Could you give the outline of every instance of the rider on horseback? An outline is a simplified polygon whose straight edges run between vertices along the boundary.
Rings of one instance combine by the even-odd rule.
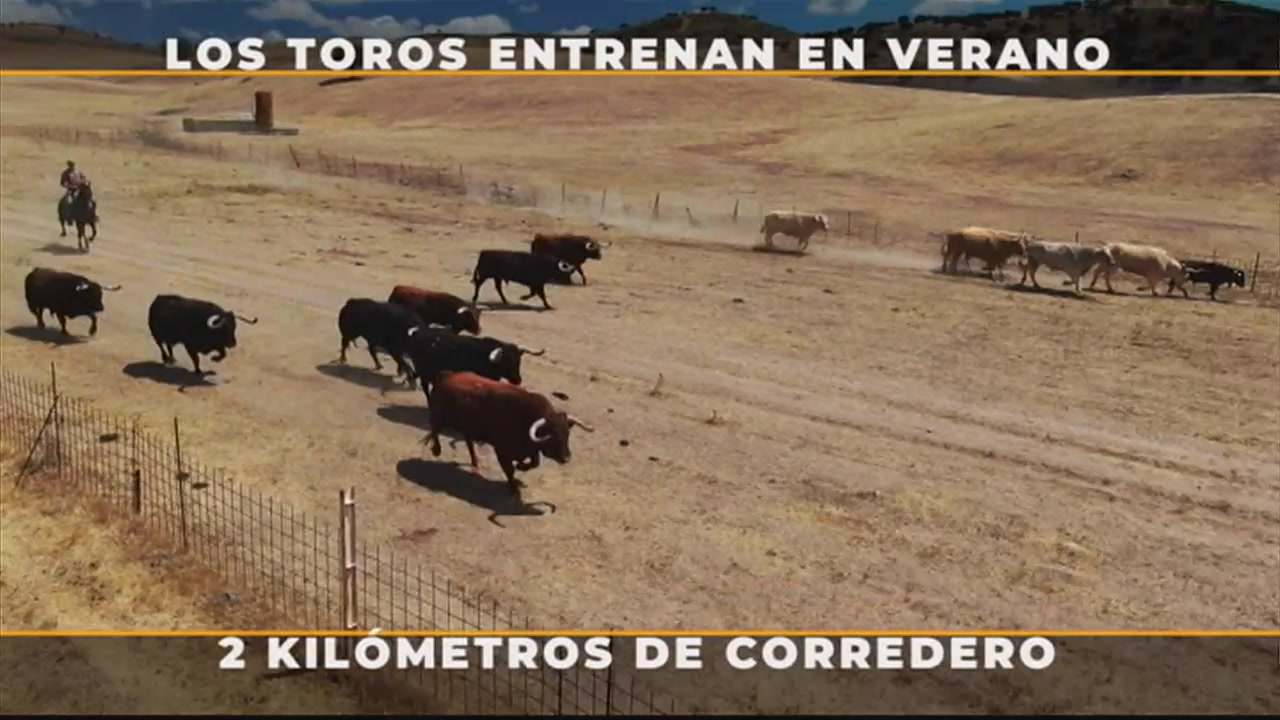
[[[74,161],[68,160],[64,169],[60,177],[60,184],[66,192],[66,197],[69,199],[73,198],[80,188],[87,180],[85,176],[77,169]]]

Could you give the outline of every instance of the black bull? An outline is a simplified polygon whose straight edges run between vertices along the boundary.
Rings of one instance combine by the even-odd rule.
[[[530,245],[531,253],[561,260],[570,264],[581,278],[583,285],[587,284],[583,267],[588,260],[602,260],[602,245],[588,236],[567,234],[553,235],[536,234]]]
[[[89,335],[96,335],[98,327],[97,314],[104,311],[102,296],[103,290],[115,292],[121,289],[120,285],[104,286],[81,275],[44,268],[35,268],[26,275],[24,283],[25,300],[29,309],[35,317],[39,328],[44,328],[43,311],[48,310],[57,318],[63,335],[69,335],[66,325],[68,319],[86,316],[91,320]]]
[[[381,351],[391,356],[396,361],[398,377],[402,377],[412,386],[414,373],[405,360],[411,330],[422,326],[421,318],[412,310],[397,303],[377,301],[369,298],[350,298],[339,311],[338,324],[341,340],[339,361],[345,364],[348,347],[357,339],[364,339],[375,368],[381,371],[382,365],[377,353]]]
[[[1216,300],[1216,293],[1220,287],[1235,285],[1241,288],[1245,287],[1247,279],[1246,275],[1243,271],[1224,264],[1209,261],[1183,260],[1181,262],[1186,271],[1190,284],[1208,284],[1210,288],[1210,298]],[[1175,283],[1171,278],[1169,282],[1169,291],[1171,292]]]
[[[482,250],[479,254],[472,278],[474,289],[472,304],[476,302],[480,289],[487,280],[492,280],[503,304],[510,304],[503,291],[503,282],[511,282],[526,286],[531,291],[521,300],[527,300],[535,296],[539,297],[546,309],[552,309],[545,295],[545,285],[554,282],[570,284],[574,267],[566,261],[525,252],[502,250]]]
[[[514,385],[521,385],[523,380],[521,369],[522,360],[525,355],[540,356],[545,354],[545,349],[531,350],[509,342],[487,337],[470,337],[457,335],[442,329],[427,327],[410,330],[409,356],[429,407],[431,387],[441,374],[453,372],[470,372],[485,378],[498,381],[504,380]]]
[[[195,374],[206,374],[200,366],[199,355],[211,353],[213,362],[219,362],[226,358],[227,350],[237,347],[236,330],[237,318],[252,326],[259,321],[255,318],[248,318],[227,310],[211,302],[163,293],[155,298],[149,308],[148,323],[153,339],[161,352],[162,361],[168,366],[176,362],[173,351],[175,345],[183,345],[191,360]]]

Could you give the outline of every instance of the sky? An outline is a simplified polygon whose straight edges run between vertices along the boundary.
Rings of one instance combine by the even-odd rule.
[[[337,35],[397,37],[425,32],[466,33],[523,32],[581,34],[593,29],[607,29],[709,5],[723,11],[751,14],[764,21],[799,32],[813,32],[919,14],[961,14],[1019,9],[1048,3],[1035,0],[0,0],[0,22],[38,22],[67,25],[132,42],[158,43],[169,37],[186,37],[193,40],[211,36],[227,38]],[[1280,8],[1280,0],[1254,0],[1248,4]]]

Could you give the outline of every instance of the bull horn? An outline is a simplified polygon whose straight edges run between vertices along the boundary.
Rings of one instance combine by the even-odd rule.
[[[472,309],[466,306],[462,307],[458,307],[457,314],[461,315],[466,314]]]
[[[234,316],[247,324],[254,325],[258,323],[258,318],[251,318],[241,315],[237,313],[233,313]]]
[[[575,425],[581,428],[588,433],[594,433],[594,428],[574,416],[570,415],[567,419],[571,427]]]
[[[210,329],[216,329],[222,326],[225,322],[224,316],[220,314],[215,314],[208,317],[207,324]]]
[[[532,423],[529,429],[529,436],[532,441],[536,443],[543,443],[550,439],[550,435],[539,435],[539,431],[548,421],[544,418],[540,418]]]
[[[533,356],[543,356],[546,352],[545,348],[536,351],[530,350],[526,348],[519,348],[521,353]]]
[[[421,327],[416,325],[408,329],[407,336],[412,337],[417,334]]]
[[[585,246],[589,249],[595,249],[600,246],[594,241],[588,240]]]
[[[502,348],[495,348],[488,356],[490,361],[495,363],[498,362],[502,354]]]
[[[78,292],[82,292],[86,290],[90,287],[89,283],[85,282],[81,282],[76,286],[75,290]]]
[[[122,289],[122,285],[110,285],[106,286],[102,286],[102,289],[106,291],[114,292],[118,291]]]

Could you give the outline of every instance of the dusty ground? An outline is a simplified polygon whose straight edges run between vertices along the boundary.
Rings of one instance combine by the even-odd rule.
[[[55,490],[43,491],[57,477],[32,475],[22,490],[14,490],[15,467],[21,458],[0,447],[4,470],[0,483],[0,626],[7,630],[82,631],[142,628],[157,631],[235,626],[247,622],[237,597],[225,593],[209,572],[175,557],[170,549],[156,544],[139,528],[112,519],[103,509],[86,502],[69,502]],[[33,640],[5,640],[5,652],[0,654],[0,703],[6,713],[158,713],[222,713],[261,712],[346,713],[377,712],[386,705],[361,704],[352,693],[313,676],[270,679],[252,665],[243,673],[217,673],[219,653],[215,640],[99,639],[80,637]]]
[[[483,247],[520,247],[536,229],[592,230],[595,226],[388,185],[113,146],[59,145],[6,134],[0,166],[5,329],[33,324],[18,295],[22,276],[37,264],[81,271],[126,289],[111,297],[97,338],[60,346],[5,334],[0,352],[6,366],[39,374],[55,359],[66,390],[159,424],[181,414],[192,454],[303,508],[328,515],[337,488],[360,487],[362,532],[554,626],[829,628],[865,627],[1274,628],[1280,621],[1277,523],[1280,519],[1280,331],[1276,310],[1249,304],[1091,295],[1086,300],[1008,291],[985,280],[935,276],[936,250],[924,233],[960,222],[1029,228],[1053,236],[1157,241],[1181,252],[1276,253],[1280,227],[1275,199],[1274,100],[1233,97],[1065,102],[828,85],[785,79],[423,81],[411,94],[385,79],[320,90],[300,80],[274,84],[281,123],[303,125],[305,142],[376,158],[465,162],[470,172],[552,185],[688,188],[688,197],[763,196],[763,204],[866,208],[890,230],[877,246],[834,237],[803,259],[748,252],[753,226],[682,232],[625,225],[600,234],[616,244],[588,270],[591,286],[549,289],[555,312],[488,312],[485,333],[549,349],[525,371],[529,388],[570,394],[566,406],[598,427],[574,438],[574,463],[531,473],[529,499],[555,502],[557,513],[485,522],[492,511],[508,512],[491,454],[483,456],[487,481],[432,462],[421,446],[421,395],[392,388],[358,351],[338,370],[335,312],[348,296],[379,296],[404,281],[466,293],[473,255]],[[158,85],[4,80],[4,125],[129,125],[159,109],[241,107],[264,81]],[[211,386],[176,389],[184,375],[159,371],[144,319],[147,303],[164,290],[206,297],[258,317]],[[56,236],[54,174],[69,153],[94,177],[105,222],[91,256],[69,255]],[[1118,165],[1140,169],[1138,182],[1107,180]]]

